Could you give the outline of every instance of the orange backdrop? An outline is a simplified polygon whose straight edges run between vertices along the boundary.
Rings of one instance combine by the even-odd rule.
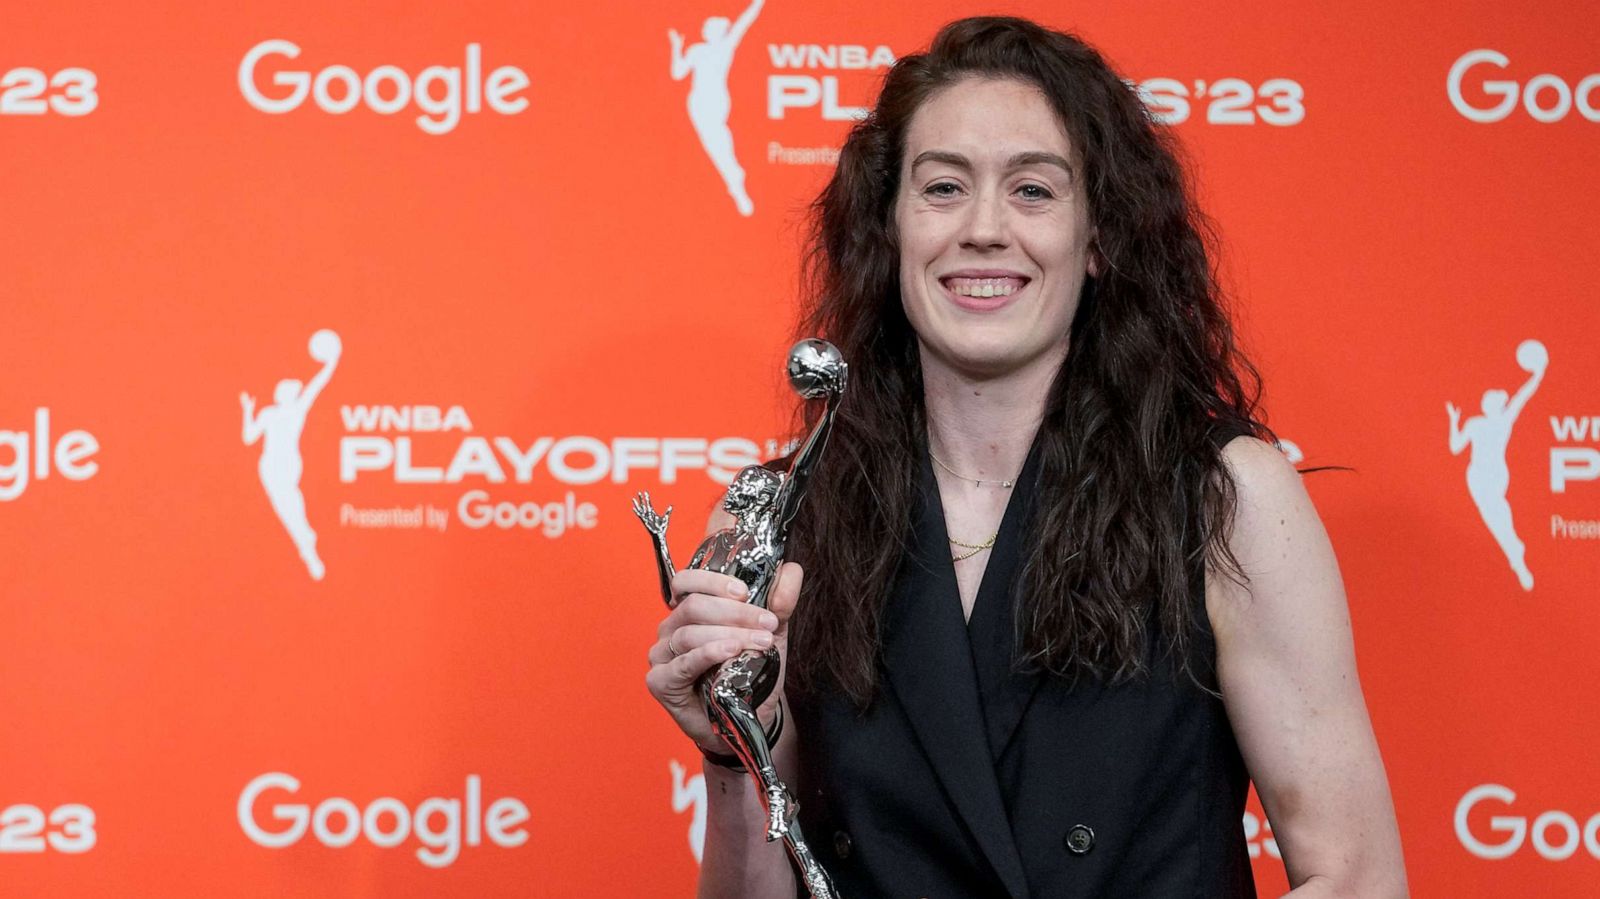
[[[691,82],[714,96],[723,85],[711,69],[674,81],[668,28],[697,44],[706,18],[744,13],[742,0],[582,3],[562,9],[467,3],[33,4],[0,26],[0,712],[0,893],[9,896],[686,896],[695,873],[696,759],[641,685],[659,606],[646,538],[626,506],[638,488],[680,508],[680,554],[732,468],[775,449],[793,409],[779,370],[791,334],[804,207],[825,179],[854,107],[869,105],[885,59],[914,50],[970,4],[768,0],[737,47],[726,81],[734,156],[746,174],[746,217],[690,120]],[[1307,478],[1343,563],[1368,699],[1388,767],[1417,896],[1590,895],[1600,871],[1600,780],[1594,764],[1600,667],[1600,457],[1595,252],[1600,243],[1600,23],[1585,3],[1251,3],[1014,4],[1004,8],[1087,36],[1139,85],[1191,154],[1204,206],[1221,222],[1243,332],[1267,379],[1270,420],[1302,462],[1355,468]],[[1287,884],[1255,804],[1246,826],[1264,895]],[[273,400],[281,379],[311,383],[337,343],[337,365],[312,402]],[[1513,420],[1485,391],[1513,393],[1542,371]],[[240,393],[253,397],[261,436],[247,445]],[[1453,454],[1446,402],[1460,406],[1467,433]]]

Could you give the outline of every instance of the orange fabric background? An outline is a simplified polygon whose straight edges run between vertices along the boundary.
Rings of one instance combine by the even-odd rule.
[[[852,44],[909,53],[970,4],[770,0],[739,47],[728,81],[731,129],[755,213],[740,216],[685,114],[688,83],[670,78],[669,27],[696,43],[705,17],[741,13],[735,2],[594,3],[552,11],[512,3],[37,4],[0,27],[0,77],[17,68],[93,71],[98,105],[86,115],[0,113],[0,430],[37,436],[35,409],[48,408],[53,443],[76,428],[94,435],[93,476],[36,475],[0,507],[0,813],[0,839],[27,836],[26,810],[93,809],[95,844],[86,852],[0,850],[0,894],[26,896],[686,896],[694,875],[689,812],[673,812],[670,761],[694,755],[643,690],[644,654],[660,614],[647,542],[626,505],[639,488],[680,509],[673,547],[686,555],[720,486],[701,466],[667,481],[657,466],[609,471],[598,483],[564,483],[541,462],[526,482],[397,483],[393,469],[339,476],[347,406],[461,406],[472,430],[364,435],[410,439],[414,465],[446,466],[466,438],[508,437],[524,450],[543,437],[749,439],[762,449],[786,432],[793,403],[779,375],[791,333],[803,212],[829,167],[776,162],[773,148],[837,147],[847,126],[813,105],[769,117],[772,77],[836,78],[838,105],[869,105],[880,69],[777,68],[772,46]],[[1176,128],[1195,165],[1203,205],[1221,224],[1242,331],[1267,380],[1270,423],[1314,464],[1354,467],[1307,478],[1343,565],[1366,692],[1393,788],[1416,896],[1587,895],[1600,871],[1600,843],[1549,859],[1527,838],[1504,860],[1472,854],[1453,825],[1460,799],[1479,784],[1504,784],[1517,799],[1473,805],[1465,823],[1476,841],[1505,843],[1489,817],[1568,812],[1580,829],[1600,811],[1596,772],[1600,539],[1556,536],[1554,520],[1600,520],[1600,482],[1550,487],[1553,448],[1600,466],[1600,428],[1561,439],[1550,419],[1596,415],[1600,124],[1577,109],[1542,123],[1519,105],[1500,122],[1469,122],[1446,93],[1451,64],[1480,47],[1506,55],[1508,67],[1474,66],[1462,83],[1467,102],[1492,107],[1482,82],[1554,74],[1571,90],[1600,69],[1600,22],[1583,3],[1253,3],[1012,4],[1003,9],[1083,33],[1134,81],[1294,80],[1305,92],[1298,124],[1210,124],[1205,96]],[[468,775],[481,777],[483,806],[513,796],[529,809],[521,846],[471,845],[437,870],[418,861],[419,842],[266,848],[246,838],[235,811],[245,784],[271,771],[299,778],[298,794],[267,793],[253,817],[269,830],[273,803],[461,798]],[[253,83],[275,98],[274,71],[462,66],[467,44],[481,45],[484,75],[507,64],[526,72],[525,111],[466,113],[447,134],[427,134],[404,112],[258,111],[240,93],[242,58],[267,39],[293,40],[302,55],[264,59]],[[239,392],[268,405],[278,379],[314,375],[306,340],[325,327],[343,339],[338,369],[305,420],[301,487],[327,577],[311,580],[256,476],[261,447],[241,443]],[[1514,350],[1529,338],[1548,348],[1549,371],[1510,435],[1508,497],[1536,584],[1524,592],[1479,515],[1448,439],[1447,400],[1476,416],[1483,391],[1522,385]],[[458,503],[477,488],[495,501],[594,504],[596,525],[562,533],[464,525]],[[423,505],[445,510],[444,532],[341,524],[341,509]],[[1263,896],[1287,888],[1280,861],[1263,850],[1256,869]],[[1562,849],[1563,824],[1547,816],[1540,837]],[[19,461],[0,441],[0,472]]]

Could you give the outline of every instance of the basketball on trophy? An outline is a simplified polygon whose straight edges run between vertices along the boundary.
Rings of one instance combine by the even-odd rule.
[[[1516,361],[1522,369],[1531,373],[1543,372],[1547,367],[1549,358],[1547,349],[1542,342],[1534,339],[1528,339],[1520,343],[1516,350]]]
[[[338,359],[342,350],[342,343],[337,333],[328,329],[320,329],[311,336],[309,343],[309,354],[315,361],[326,364]]]
[[[787,363],[787,375],[792,388],[804,398],[813,399],[821,398],[842,390],[846,366],[837,348],[827,341],[815,338],[809,338],[797,342],[790,351]]]

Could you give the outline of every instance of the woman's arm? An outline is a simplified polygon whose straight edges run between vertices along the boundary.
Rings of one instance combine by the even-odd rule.
[[[710,763],[703,764],[707,793],[707,823],[698,893],[699,899],[763,899],[794,899],[798,885],[782,841],[765,841],[767,819],[762,800],[750,775],[737,773]],[[798,734],[791,723],[771,752],[780,777],[796,796],[801,792],[795,781]]]
[[[1349,615],[1338,566],[1326,534],[1295,469],[1275,448],[1254,438],[1236,438],[1223,449],[1237,488],[1238,502],[1228,543],[1249,580],[1242,586],[1218,571],[1207,573],[1207,612],[1216,635],[1220,684],[1230,721],[1283,855],[1293,897],[1406,897],[1407,887],[1399,836],[1386,776],[1358,680]]]

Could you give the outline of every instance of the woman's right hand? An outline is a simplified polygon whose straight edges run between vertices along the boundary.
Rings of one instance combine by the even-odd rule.
[[[702,569],[683,569],[673,576],[670,588],[679,601],[658,627],[658,639],[647,653],[651,666],[645,681],[648,689],[692,740],[709,753],[728,754],[728,747],[711,726],[695,683],[707,670],[748,650],[760,652],[775,646],[786,663],[788,621],[797,601],[804,572],[797,563],[784,563],[768,597],[769,609],[763,610],[745,602],[748,591],[737,578]],[[764,726],[769,726],[783,692],[782,675],[777,685],[758,711]]]

